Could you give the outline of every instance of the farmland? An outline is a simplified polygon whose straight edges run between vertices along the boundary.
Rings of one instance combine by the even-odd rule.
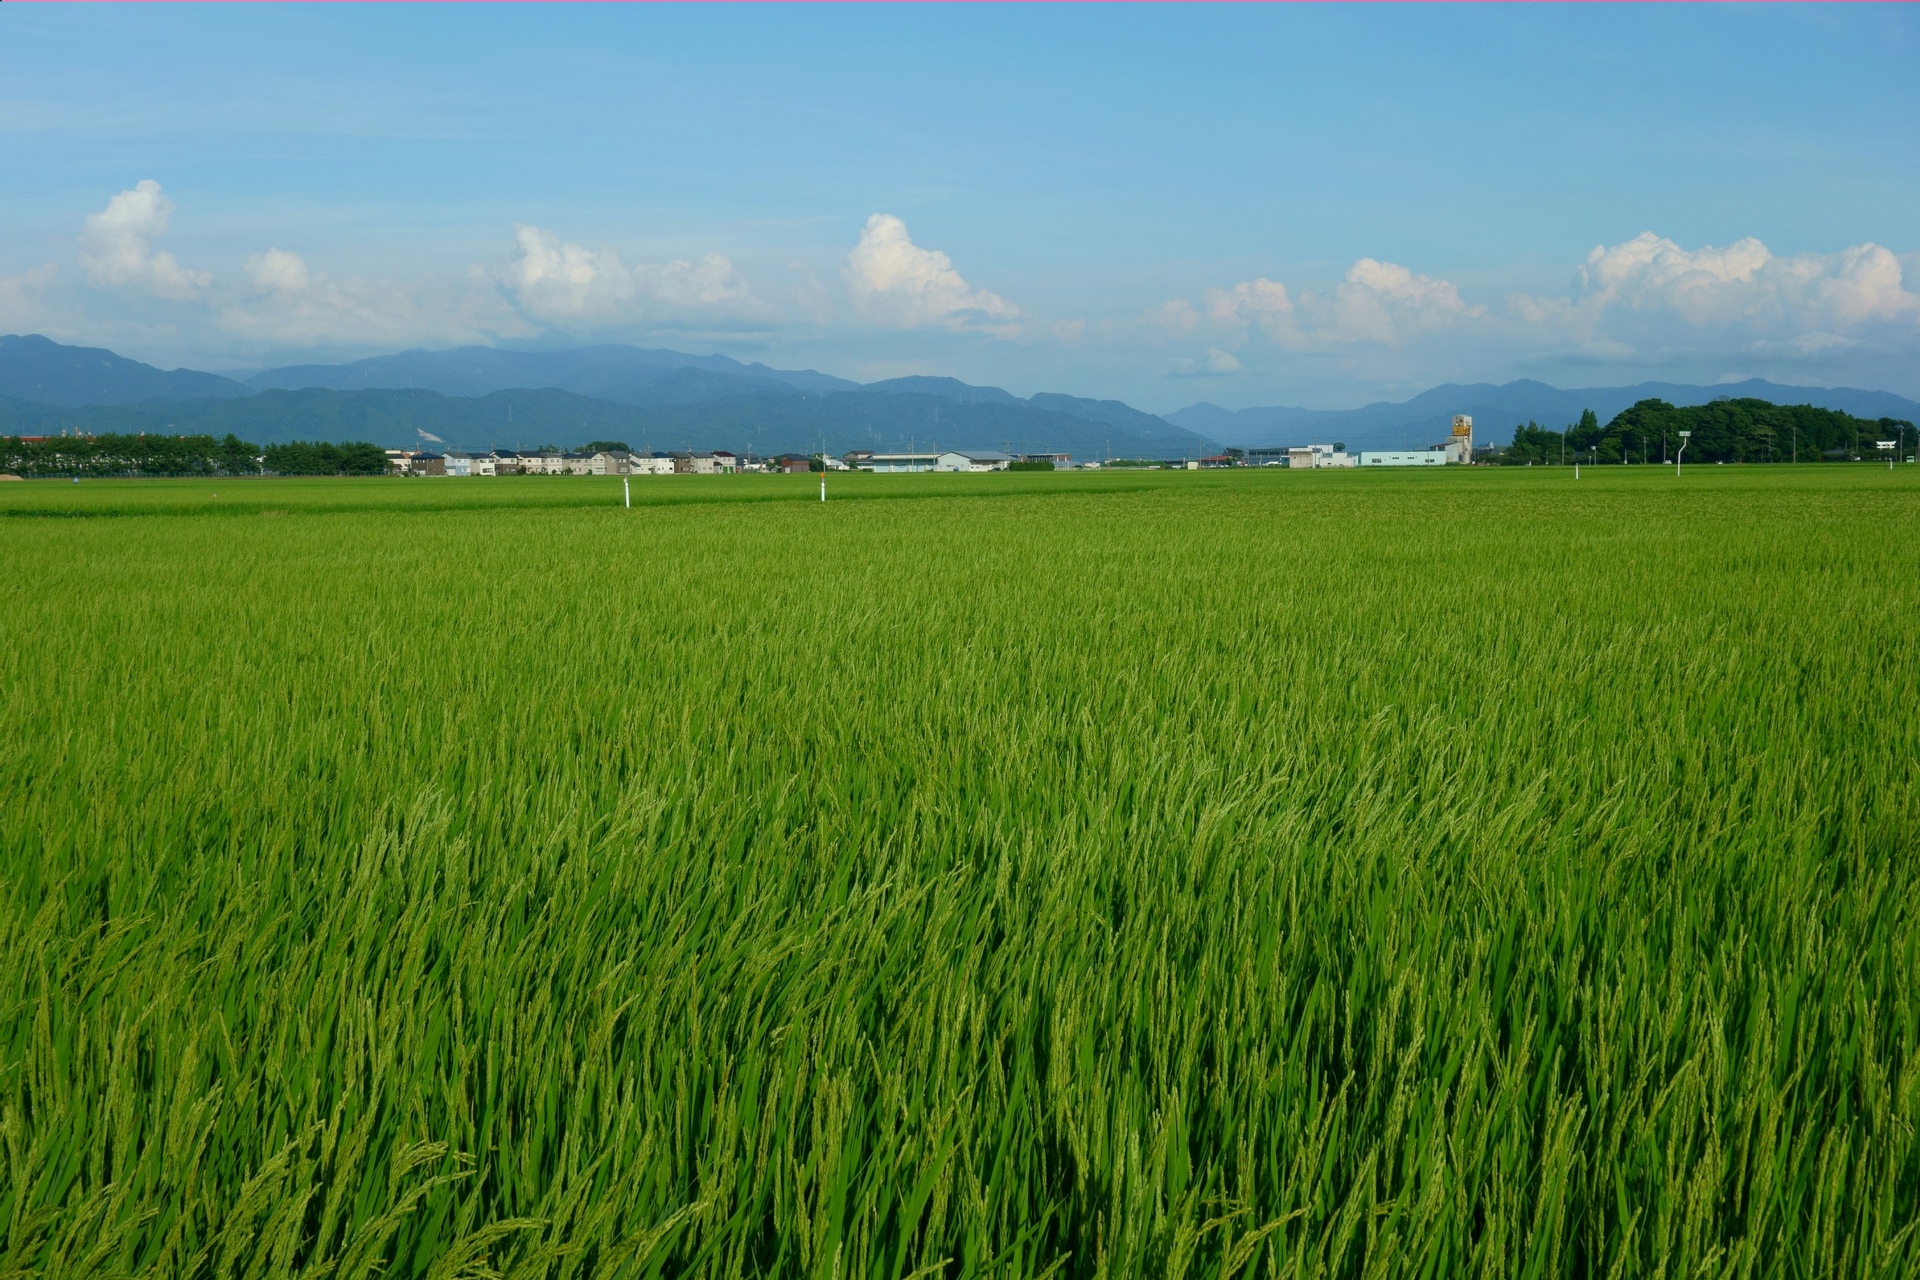
[[[677,477],[638,482],[585,479],[30,482],[0,490],[0,1276],[1473,1276],[1914,1275],[1920,1259],[1920,466],[1496,471],[834,477],[824,506],[810,477]]]

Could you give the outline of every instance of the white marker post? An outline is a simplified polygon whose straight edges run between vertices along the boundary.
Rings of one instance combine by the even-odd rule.
[[[631,504],[630,477],[623,475],[623,487],[624,503],[626,508],[630,510]]]
[[[1680,444],[1676,456],[1676,478],[1681,474],[1682,461],[1686,445],[1692,433],[1684,430],[1678,433]]]

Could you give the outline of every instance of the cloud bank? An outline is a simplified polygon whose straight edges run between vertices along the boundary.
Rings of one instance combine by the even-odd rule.
[[[1756,237],[1690,249],[1649,231],[1615,244],[1595,246],[1575,270],[1567,293],[1510,296],[1499,306],[1468,302],[1454,283],[1389,261],[1360,257],[1335,286],[1315,292],[1263,277],[1205,290],[1198,304],[1174,298],[1145,314],[1139,327],[1164,341],[1205,341],[1209,351],[1228,350],[1249,368],[1264,343],[1278,357],[1309,356],[1338,361],[1349,369],[1385,368],[1387,352],[1405,356],[1409,366],[1464,366],[1476,378],[1515,360],[1532,366],[1607,363],[1653,367],[1702,362],[1823,362],[1847,352],[1913,353],[1920,344],[1920,296],[1907,286],[1908,271],[1920,265],[1870,241],[1827,254],[1775,255]],[[1234,372],[1205,355],[1177,359],[1173,372],[1188,375]]]
[[[996,352],[967,372],[977,380],[1002,381],[1001,365],[1091,390],[1171,377],[1236,386],[1287,384],[1379,388],[1529,375],[1564,381],[1609,365],[1608,377],[1673,375],[1706,382],[1733,373],[1888,384],[1920,362],[1920,258],[1868,240],[1829,252],[1776,253],[1754,236],[1690,247],[1650,230],[1598,246],[1570,262],[1564,289],[1481,298],[1442,273],[1382,256],[1358,256],[1336,275],[1280,279],[1281,272],[1222,282],[1102,318],[1071,299],[1064,314],[1034,314],[965,277],[946,253],[917,243],[899,216],[871,213],[844,254],[830,246],[749,275],[708,244],[651,262],[526,221],[502,228],[492,262],[471,262],[464,274],[392,281],[332,270],[286,242],[240,247],[226,263],[185,264],[164,246],[178,210],[158,181],[143,178],[77,219],[72,266],[48,262],[0,276],[0,331],[36,331],[204,363],[314,353],[344,354],[549,337],[638,341],[709,349],[737,338],[827,367],[951,372],[965,352]]]

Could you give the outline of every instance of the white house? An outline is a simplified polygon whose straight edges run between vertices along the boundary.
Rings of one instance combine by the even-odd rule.
[[[976,473],[1006,470],[1013,460],[1010,455],[999,451],[984,450],[980,451],[944,451],[937,456],[933,470],[944,472],[963,472]]]

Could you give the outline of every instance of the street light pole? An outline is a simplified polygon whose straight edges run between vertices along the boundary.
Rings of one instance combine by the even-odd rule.
[[[1680,442],[1675,461],[1677,478],[1681,473],[1685,448],[1692,433],[1683,429],[1678,434]]]

